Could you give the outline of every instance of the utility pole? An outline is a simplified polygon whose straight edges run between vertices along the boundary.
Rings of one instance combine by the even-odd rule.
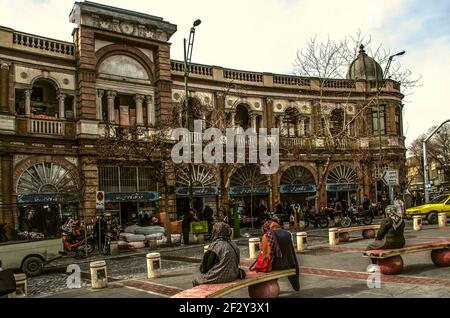
[[[189,71],[191,61],[194,41],[195,35],[195,27],[201,24],[201,20],[199,19],[194,21],[193,25],[190,30],[190,33],[188,43],[185,37],[184,42],[184,73],[185,95],[186,123],[186,127],[189,131],[189,139],[191,139],[190,124],[190,115],[189,101],[188,80],[190,69]],[[192,182],[193,184],[192,175],[192,166],[190,163],[188,166],[188,174],[189,178],[188,183],[189,205],[190,208],[193,208],[193,195]]]

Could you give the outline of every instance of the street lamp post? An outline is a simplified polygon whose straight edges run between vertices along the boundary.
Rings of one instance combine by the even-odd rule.
[[[445,124],[449,122],[450,122],[450,119],[447,119],[431,132],[430,135],[425,138],[423,142],[423,161],[424,185],[425,203],[429,203],[428,183],[428,168],[427,157],[426,144],[428,140],[430,140],[433,135],[437,132],[438,132],[441,127]]]
[[[377,120],[379,143],[379,173],[381,173],[382,157],[382,149],[381,126],[381,121],[380,110],[379,97],[382,87],[384,87],[384,84],[386,80],[390,66],[394,58],[394,57],[403,55],[407,52],[403,51],[402,51],[390,56],[387,63],[384,71],[382,75],[382,77],[381,88],[378,83],[378,78],[377,81]],[[391,204],[393,204],[394,199],[393,196],[393,190],[392,186],[389,186],[389,195]],[[376,72],[377,68],[375,68]]]
[[[184,73],[185,95],[186,122],[186,128],[190,131],[189,120],[190,115],[189,102],[188,81],[190,64],[191,62],[193,47],[195,35],[195,27],[201,24],[201,20],[199,19],[194,21],[192,28],[191,26],[188,44],[186,38],[184,40]],[[188,183],[189,205],[190,208],[193,208],[192,172],[192,165],[188,164],[188,173],[189,179]],[[189,139],[191,135],[189,132]]]

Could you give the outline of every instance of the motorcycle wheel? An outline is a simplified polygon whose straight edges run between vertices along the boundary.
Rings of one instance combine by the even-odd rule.
[[[350,218],[348,217],[342,217],[340,223],[341,227],[346,228],[346,227],[350,227],[352,222]]]
[[[329,226],[329,222],[328,218],[320,218],[318,219],[318,223],[320,227],[321,228],[327,228]]]
[[[363,224],[365,225],[369,225],[372,224],[373,220],[373,216],[369,215],[365,215],[367,216],[364,216],[363,220]]]

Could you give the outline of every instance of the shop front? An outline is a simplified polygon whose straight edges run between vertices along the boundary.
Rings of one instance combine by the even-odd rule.
[[[176,184],[177,184],[176,191],[176,197],[177,215],[178,219],[182,218],[184,214],[189,208],[189,185],[192,181],[192,191],[193,207],[200,215],[208,205],[213,210],[213,215],[217,215],[219,195],[219,189],[216,185],[216,179],[211,171],[204,167],[199,165],[191,165],[191,167],[186,167],[177,171]]]
[[[101,166],[98,168],[99,178],[99,190],[105,192],[105,211],[118,219],[120,225],[125,225],[134,223],[146,214],[151,215],[156,215],[159,220],[159,215],[158,201],[160,197],[157,188],[154,167],[118,166]]]
[[[315,179],[312,173],[307,168],[300,166],[294,166],[296,167],[291,167],[284,172],[280,181],[280,199],[283,206],[288,206],[291,204],[296,203],[303,207],[307,206],[314,207],[315,205],[315,198],[316,188]]]
[[[234,205],[238,203],[243,208],[241,213],[251,221],[256,219],[263,213],[268,211],[270,191],[269,181],[267,176],[260,174],[260,170],[259,167],[253,165],[250,165],[239,168],[230,178],[230,188],[229,190],[230,202]]]
[[[328,205],[332,205],[340,201],[342,204],[342,206],[345,210],[350,204],[354,203],[358,204],[360,201],[362,185],[359,183],[359,179],[354,169],[350,167],[342,165],[339,165],[330,171],[327,178],[327,182],[326,186],[327,196]]]
[[[135,219],[146,214],[150,216],[158,216],[159,213],[158,204],[160,197],[158,192],[148,192],[131,192],[133,193],[123,192],[112,193],[106,192],[105,195],[105,212],[110,213],[113,217],[117,217],[121,225],[133,224]]]

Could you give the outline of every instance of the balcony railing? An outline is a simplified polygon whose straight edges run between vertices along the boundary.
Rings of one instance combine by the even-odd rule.
[[[293,76],[281,75],[275,75],[274,74],[273,79],[274,84],[290,86],[305,86],[309,87],[310,85],[310,79]]]
[[[42,50],[57,53],[68,56],[74,56],[74,45],[70,43],[59,41],[54,40],[36,36],[29,34],[18,32],[13,32],[13,43],[22,46]]]
[[[212,71],[214,67],[210,66],[196,64],[190,64],[189,67],[189,72],[190,74],[203,76],[212,77],[213,73]],[[184,64],[183,62],[175,61],[171,61],[172,71],[179,72],[183,72],[184,74]]]
[[[61,121],[46,120],[40,119],[35,119],[31,118],[30,120],[29,118],[29,132],[34,134],[57,135],[61,136],[64,135],[64,123]]]
[[[263,75],[260,73],[241,71],[225,69],[224,72],[224,78],[240,81],[256,83],[262,83],[263,81]]]

